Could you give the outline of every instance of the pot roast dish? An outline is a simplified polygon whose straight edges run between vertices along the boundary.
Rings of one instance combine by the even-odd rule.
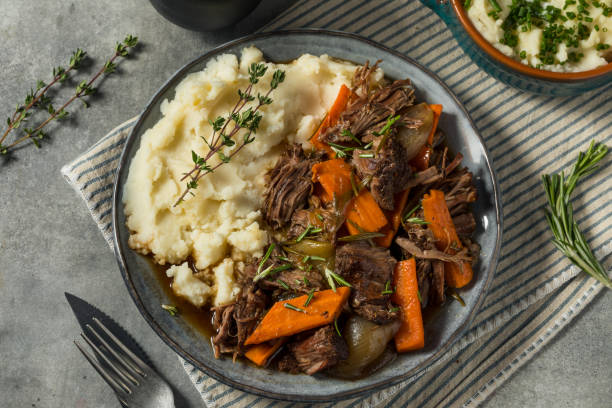
[[[477,196],[470,171],[461,165],[462,153],[451,154],[445,144],[445,131],[451,138],[453,129],[439,129],[438,122],[444,107],[417,99],[410,79],[387,80],[378,63],[360,66],[322,56],[305,55],[288,64],[266,63],[258,49],[244,49],[240,62],[234,55],[222,56],[178,86],[175,99],[162,107],[164,118],[145,134],[131,166],[124,197],[131,247],[163,265],[175,296],[183,303],[162,306],[180,318],[186,304],[212,325],[211,342],[216,358],[246,359],[261,367],[292,373],[323,373],[342,378],[358,378],[376,371],[399,355],[423,348],[427,343],[423,321],[424,311],[461,297],[458,290],[471,282],[480,247],[471,238],[477,225],[469,205]],[[222,148],[215,144],[215,137],[222,141]]]

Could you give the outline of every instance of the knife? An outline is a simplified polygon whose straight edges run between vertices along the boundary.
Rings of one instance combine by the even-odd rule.
[[[89,331],[85,326],[93,324],[93,318],[97,318],[128,348],[148,365],[153,368],[153,364],[144,351],[128,332],[105,313],[96,307],[84,300],[72,294],[65,292],[66,298],[83,332]],[[100,342],[95,339],[98,344],[100,346]]]

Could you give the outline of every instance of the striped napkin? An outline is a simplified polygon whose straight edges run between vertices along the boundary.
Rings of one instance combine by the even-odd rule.
[[[552,246],[542,210],[546,199],[540,183],[540,174],[562,171],[572,165],[580,149],[585,150],[592,138],[609,144],[612,137],[612,84],[583,96],[558,98],[527,94],[504,85],[478,69],[463,52],[439,18],[418,1],[389,1],[343,0],[311,1],[301,0],[267,26],[265,30],[306,27],[318,27],[358,33],[404,53],[431,69],[448,84],[470,112],[489,149],[501,186],[505,227],[500,261],[488,297],[468,331],[445,356],[423,373],[402,383],[366,397],[330,404],[342,407],[404,406],[435,407],[475,407],[522,365],[530,359],[585,307],[602,288],[601,284],[578,271]],[[83,199],[107,240],[111,243],[111,201],[113,177],[124,142],[134,123],[133,119],[113,130],[89,150],[62,169],[62,173]],[[610,270],[612,247],[612,202],[610,169],[612,161],[608,156],[599,172],[582,182],[576,190],[574,201],[575,215],[597,256]],[[291,404],[254,396],[228,387],[208,377],[181,359],[190,378],[201,394],[208,407],[283,407]]]

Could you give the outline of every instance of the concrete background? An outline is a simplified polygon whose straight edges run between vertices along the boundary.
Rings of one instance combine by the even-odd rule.
[[[172,25],[159,16],[146,0],[84,1],[32,0],[28,1],[0,0],[0,56],[2,65],[0,118],[7,116],[37,79],[49,80],[52,66],[66,65],[71,52],[78,47],[85,49],[95,60],[82,70],[91,74],[111,52],[115,42],[130,32],[142,38],[143,46],[135,57],[121,64],[119,74],[106,79],[88,111],[78,102],[71,107],[73,119],[60,127],[49,126],[52,136],[40,150],[30,146],[20,150],[8,161],[0,158],[0,329],[0,407],[116,407],[117,403],[106,386],[71,343],[80,330],[64,298],[63,291],[69,291],[95,304],[130,330],[175,389],[178,407],[198,407],[204,404],[180,366],[175,354],[153,333],[132,303],[121,279],[113,256],[83,204],[60,175],[61,166],[76,157],[116,125],[139,113],[155,90],[180,66],[215,45],[253,31],[293,2],[279,0],[264,0],[251,16],[237,27],[213,34],[193,33]],[[542,352],[501,387],[484,406],[491,407],[609,407],[612,375],[612,353],[608,352],[612,323],[608,313],[612,308],[612,296],[605,292]],[[59,95],[68,95],[73,88],[69,85]]]

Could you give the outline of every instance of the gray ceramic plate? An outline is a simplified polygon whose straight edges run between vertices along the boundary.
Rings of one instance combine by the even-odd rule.
[[[289,31],[257,34],[223,45],[189,63],[172,76],[150,101],[128,139],[121,159],[115,186],[113,217],[115,236],[115,250],[120,269],[129,291],[141,313],[156,332],[173,350],[204,372],[224,383],[242,390],[272,398],[308,402],[337,400],[357,396],[395,384],[426,368],[447,351],[466,329],[482,303],[495,271],[501,239],[500,194],[484,143],[465,109],[444,83],[430,71],[403,55],[364,38],[350,34],[317,30],[295,30]],[[188,74],[203,69],[210,59],[222,53],[239,53],[242,47],[253,45],[261,49],[269,61],[289,61],[307,52],[316,55],[325,54],[359,63],[381,59],[384,71],[391,78],[410,78],[416,86],[418,99],[443,104],[445,110],[439,126],[446,131],[449,146],[455,151],[461,151],[465,158],[463,162],[474,174],[479,196],[473,207],[477,222],[476,240],[483,248],[473,283],[461,293],[467,306],[463,307],[457,302],[449,302],[426,327],[426,347],[420,351],[402,355],[379,372],[359,380],[349,381],[319,376],[291,375],[258,368],[241,361],[232,364],[231,358],[215,359],[209,341],[180,318],[173,318],[159,306],[168,301],[164,291],[160,286],[150,265],[144,257],[129,249],[122,202],[123,188],[132,158],[139,147],[143,133],[160,119],[160,105],[164,99],[173,97],[176,85]]]

